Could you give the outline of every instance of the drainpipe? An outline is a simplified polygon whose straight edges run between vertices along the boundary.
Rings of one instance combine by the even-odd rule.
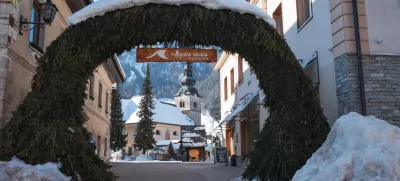
[[[358,74],[360,86],[360,95],[361,103],[362,115],[366,116],[366,109],[365,90],[364,85],[363,68],[361,52],[360,33],[359,25],[358,10],[357,4],[357,0],[352,0],[353,10],[354,25],[355,29],[356,47],[356,51],[358,66]]]

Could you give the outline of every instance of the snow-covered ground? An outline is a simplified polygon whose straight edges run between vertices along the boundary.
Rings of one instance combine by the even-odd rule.
[[[400,181],[400,128],[389,124],[385,121],[369,116],[365,117],[356,113],[350,113],[339,118],[335,123],[324,144],[318,149],[301,169],[297,171],[292,181],[376,181]]]
[[[0,181],[70,181],[72,177],[68,177],[62,174],[59,170],[61,166],[60,164],[52,163],[47,163],[42,165],[38,165],[34,166],[26,164],[22,161],[14,157],[11,161],[7,162],[0,162]]]
[[[148,155],[140,155],[136,157],[135,161],[153,161],[152,157]]]
[[[227,9],[244,14],[245,13],[253,14],[257,17],[262,19],[273,26],[275,26],[275,22],[271,16],[267,12],[253,4],[243,0],[98,0],[75,13],[68,18],[68,22],[71,24],[77,24],[90,18],[97,16],[101,16],[108,12],[114,11],[118,9],[125,9],[130,7],[143,5],[151,3],[162,4],[180,5],[183,4],[197,4],[209,9]]]

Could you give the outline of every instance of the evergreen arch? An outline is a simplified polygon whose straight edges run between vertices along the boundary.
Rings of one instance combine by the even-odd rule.
[[[254,151],[248,156],[250,164],[245,173],[246,177],[260,176],[263,180],[268,177],[272,180],[290,180],[293,175],[321,145],[329,132],[329,126],[321,110],[309,79],[304,73],[286,42],[282,39],[272,26],[250,14],[241,14],[228,10],[210,10],[198,5],[179,5],[148,4],[110,12],[100,17],[96,17],[67,28],[47,49],[40,61],[32,83],[32,89],[14,114],[11,120],[0,132],[0,160],[6,160],[16,156],[30,164],[60,161],[63,166],[62,171],[76,180],[80,177],[84,180],[115,180],[113,173],[105,170],[110,167],[97,157],[92,150],[86,129],[82,126],[85,120],[83,108],[85,97],[86,82],[93,71],[104,61],[114,53],[119,54],[140,45],[154,45],[162,41],[166,47],[171,46],[173,41],[179,42],[180,47],[206,46],[215,45],[231,53],[237,53],[247,60],[260,81],[260,87],[266,96],[263,105],[269,108],[270,114],[255,145]]]

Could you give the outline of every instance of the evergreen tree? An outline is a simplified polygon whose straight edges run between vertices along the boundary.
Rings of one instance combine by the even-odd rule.
[[[146,151],[154,148],[155,141],[153,137],[154,133],[153,131],[154,129],[154,123],[151,117],[155,114],[151,111],[154,109],[153,95],[153,91],[151,86],[150,73],[150,68],[148,63],[145,78],[143,82],[140,95],[141,95],[141,99],[139,105],[139,110],[140,110],[137,114],[139,117],[139,122],[136,128],[137,137],[136,135],[134,146],[137,147],[143,151],[144,155]]]
[[[126,137],[127,139],[127,135],[124,135],[123,132],[125,124],[123,120],[123,114],[121,106],[121,99],[120,95],[119,86],[117,86],[117,88],[112,90],[111,105],[111,131],[110,140],[111,144],[110,146],[112,150],[116,151],[126,146],[127,142]]]

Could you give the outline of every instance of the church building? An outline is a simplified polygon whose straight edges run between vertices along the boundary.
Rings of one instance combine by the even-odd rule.
[[[190,62],[186,62],[184,68],[184,75],[181,79],[181,87],[178,91],[174,98],[175,103],[180,110],[185,114],[195,121],[196,125],[201,125],[201,97],[195,87],[196,81],[193,77],[193,73],[192,66]]]

